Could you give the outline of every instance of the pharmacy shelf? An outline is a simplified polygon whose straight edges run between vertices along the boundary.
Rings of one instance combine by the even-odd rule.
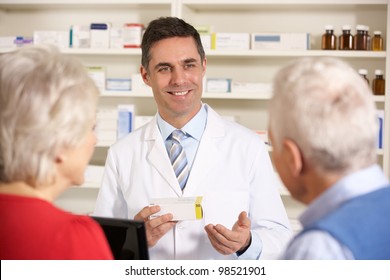
[[[272,97],[272,93],[242,93],[238,92],[220,93],[216,93],[206,92],[201,96],[205,99],[225,99],[223,100],[230,99],[251,100],[268,100]]]
[[[380,103],[384,103],[386,99],[385,100],[385,96],[380,96],[374,95],[373,98],[375,102]]]
[[[220,93],[204,92],[202,96],[203,99],[222,99],[226,100],[228,99],[251,100],[268,100],[272,98],[272,93],[242,93],[238,92]],[[104,98],[117,97],[121,98],[123,97],[146,98],[151,98],[153,97],[152,93],[138,93],[130,91],[102,91],[100,96]],[[378,103],[385,103],[385,96],[373,96],[373,100]]]
[[[389,0],[240,0],[180,0],[178,16],[189,20],[193,24],[206,27],[215,32],[238,33],[310,33],[310,50],[281,51],[271,50],[206,50],[208,61],[208,77],[230,78],[234,81],[270,83],[277,70],[291,59],[306,57],[336,57],[346,61],[355,69],[368,68],[370,82],[373,78],[374,69],[383,69],[386,74],[385,80],[390,80],[389,69],[390,57],[387,50],[378,52],[370,51],[338,51],[340,50],[330,51],[321,50],[321,38],[325,24],[332,24],[335,28],[336,37],[340,35],[340,27],[344,24],[349,24],[353,28],[358,24],[364,24],[370,26],[370,31],[380,30],[389,43],[390,33],[389,28],[390,17]],[[258,103],[259,113],[253,112],[242,102],[237,102],[236,110],[238,115],[246,116],[248,111],[257,117],[243,119],[244,124],[250,127],[264,129],[267,123],[266,116],[267,105]],[[390,148],[388,142],[390,123],[385,121],[384,136],[384,149],[377,151],[381,165],[384,169],[386,175],[390,175]],[[378,108],[385,110],[386,120],[390,115],[390,96],[386,90],[386,96],[372,96]],[[220,104],[230,110],[231,103],[221,100]],[[257,123],[251,120],[264,121]],[[218,105],[219,100],[213,103]],[[225,101],[228,96],[224,96]]]
[[[383,149],[378,149],[377,148],[376,153],[378,156],[383,156],[384,154],[384,153]],[[267,147],[267,148],[269,152],[272,152],[272,146],[271,148],[268,144]]]
[[[98,141],[95,147],[100,148],[107,148],[114,144],[116,141],[116,140],[114,141]],[[266,147],[268,152],[272,152],[272,147],[267,144],[266,143]]]
[[[129,97],[146,98],[151,98],[153,97],[152,93],[144,93],[128,91],[112,91],[107,90],[101,92],[101,97],[108,97],[106,98],[115,97]]]
[[[37,0],[0,0],[0,10],[13,10],[26,9],[30,10],[37,9],[54,9],[75,8],[79,9],[82,8],[92,8],[90,7],[99,8],[114,7],[118,8],[123,7],[127,8],[132,7],[139,7],[139,5],[150,5],[155,8],[162,7],[168,5],[172,5],[176,0],[112,0],[47,0],[43,1]]]
[[[206,92],[201,96],[205,99],[239,99],[246,100],[244,99],[251,100],[268,100],[272,97],[271,93],[242,93],[238,92],[220,93],[216,93]],[[101,93],[101,97],[130,97],[147,98],[151,98],[153,97],[152,93],[140,93],[129,91],[104,91]]]
[[[75,186],[72,188],[94,189],[99,189],[100,187],[100,182],[94,181],[95,182],[88,181],[90,182],[86,182],[80,186]],[[290,194],[286,187],[285,187],[277,174],[276,174],[278,181],[278,186],[279,194],[282,196],[290,196]]]
[[[252,11],[258,9],[264,9],[264,6],[284,6],[289,5],[293,6],[306,5],[304,6],[313,5],[380,5],[387,5],[387,0],[345,0],[341,1],[337,0],[243,0],[239,1],[233,0],[181,0],[181,4],[196,11],[232,11],[230,10],[237,11],[237,10],[244,11]]]
[[[210,50],[205,52],[208,57],[236,57],[240,58],[247,57],[303,57],[307,56],[312,57],[321,57],[325,56],[345,58],[376,58],[381,59],[386,58],[386,51],[341,51],[337,50],[333,51],[317,50],[295,50],[287,51],[279,50],[281,51],[269,50],[247,50],[242,51],[232,50]]]
[[[110,49],[110,48],[105,49],[101,48],[102,49],[82,48],[64,48],[66,49],[61,49],[61,52],[65,54],[76,55],[90,55],[109,56],[118,55],[129,56],[127,55],[141,56],[141,49],[139,48],[122,48],[118,49],[114,48]],[[13,51],[16,48],[0,48],[0,53],[4,53]]]
[[[60,51],[66,54],[79,55],[106,55],[110,56],[117,55],[122,55],[129,56],[127,55],[141,56],[141,49],[139,48],[122,48],[102,49],[81,48],[76,48],[74,49],[71,48],[67,49],[63,49]]]
[[[300,51],[298,50],[287,51],[263,50],[206,50],[206,57],[220,57],[224,58],[233,57],[241,58],[248,57],[252,58],[255,57],[302,57],[306,56],[313,57],[321,57],[325,56],[345,58],[376,58],[381,59],[386,58],[386,51],[345,51],[305,50]],[[62,49],[61,52],[73,55],[105,55],[109,56],[116,55],[128,55],[141,56],[141,48],[101,49],[82,48],[74,49],[70,48],[68,49]],[[10,52],[15,49],[8,48],[0,49],[0,53]]]
[[[359,23],[370,25],[372,30],[381,30],[388,43],[390,36],[390,12],[388,0],[0,0],[0,33],[6,37],[11,29],[19,34],[32,35],[34,31],[45,27],[64,30],[74,21],[82,23],[85,19],[78,15],[84,14],[86,22],[92,22],[91,19],[103,17],[110,22],[122,22],[124,18],[139,22],[146,23],[157,15],[167,15],[178,16],[195,25],[208,25],[216,32],[254,32],[265,33],[270,32],[285,33],[298,32],[311,34],[311,50],[301,51],[244,50],[240,51],[206,50],[208,60],[207,75],[226,77],[239,81],[270,83],[274,72],[283,64],[292,58],[329,56],[342,58],[353,64],[356,69],[366,68],[370,71],[381,68],[386,72],[386,79],[390,81],[390,56],[383,52],[357,51],[320,51],[319,41],[325,24],[333,24],[336,28],[348,22],[352,27]],[[271,96],[258,93],[215,93],[205,92],[202,97],[228,115],[238,116],[243,124],[255,130],[266,129],[266,104]],[[122,65],[127,74],[138,70],[141,53],[141,49],[62,49],[65,54],[79,56],[88,64],[99,63],[111,70],[114,78]],[[129,98],[134,98],[130,101],[138,104],[140,114],[151,115],[152,93],[137,93],[129,91],[102,91],[100,107],[111,109]],[[87,181],[80,189],[72,189],[62,201],[63,205],[69,205],[68,209],[77,212],[93,211],[93,207],[100,184]],[[385,150],[376,150],[387,175],[390,175],[390,148],[389,141],[390,122],[385,122]],[[280,191],[290,218],[297,217],[304,207],[295,205],[287,190],[281,184]],[[386,96],[374,96],[373,100],[385,110],[386,119],[390,117],[390,93],[387,89]],[[104,157],[110,142],[99,142],[94,156],[95,164],[103,165]],[[0,53],[11,51],[13,49],[0,49]],[[125,10],[127,15],[121,14]]]
[[[386,5],[388,0],[342,0],[344,1],[336,0],[243,0],[239,1],[233,0],[181,0],[182,5],[189,6],[192,8],[197,10],[210,9],[210,7],[223,8],[222,5],[229,8],[236,9],[243,6],[248,6],[252,8],[260,6],[269,5],[284,5],[288,4],[293,5],[322,5],[326,4],[331,5],[370,5],[374,4],[376,5],[381,4]]]
[[[100,188],[100,184],[96,183],[92,183],[88,182],[90,183],[86,183],[80,186],[74,186],[74,188],[81,188],[79,187],[86,189],[98,189]]]
[[[98,183],[93,183],[89,182],[79,186],[74,186],[74,188],[80,188],[80,187],[84,189],[98,189],[100,188],[100,184]],[[280,184],[279,188],[279,192],[281,196],[290,196],[290,194],[288,190],[281,184]]]
[[[115,140],[114,142],[106,141],[98,141],[98,144],[97,142],[96,147],[103,148],[107,148],[111,146],[111,145],[115,143]],[[384,154],[384,153],[383,149],[378,149],[377,148],[376,153],[379,156],[383,156]],[[268,145],[266,145],[268,152],[272,152],[272,147]]]
[[[383,156],[384,154],[384,150],[382,149],[377,149],[377,155]]]

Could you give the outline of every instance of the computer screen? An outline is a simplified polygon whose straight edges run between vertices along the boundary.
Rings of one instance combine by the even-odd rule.
[[[144,222],[140,221],[122,219],[102,217],[92,216],[93,219],[99,223],[103,230],[110,246],[115,259],[122,260],[149,260],[149,255]]]

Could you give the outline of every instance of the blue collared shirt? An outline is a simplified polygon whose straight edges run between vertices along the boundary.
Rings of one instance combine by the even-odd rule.
[[[191,170],[196,154],[199,144],[206,126],[207,120],[207,110],[203,104],[199,111],[181,130],[190,136],[181,141],[181,145],[183,146],[187,159],[190,170]],[[162,119],[158,113],[157,116],[157,123],[161,134],[163,139],[164,139],[167,152],[169,152],[169,150],[172,145],[172,141],[169,137],[173,131],[177,129]]]
[[[337,182],[309,205],[308,207],[300,217],[300,222],[304,228],[310,225],[314,222],[320,219],[340,206],[344,202],[358,196],[380,189],[389,184],[389,182],[378,165],[371,166],[348,175]],[[343,246],[330,235],[321,231],[311,231],[302,235],[291,242],[281,259],[354,259],[353,255],[347,248]]]

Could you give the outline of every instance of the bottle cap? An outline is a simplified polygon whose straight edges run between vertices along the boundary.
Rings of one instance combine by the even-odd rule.
[[[358,72],[360,75],[367,75],[368,73],[367,69],[359,69]]]
[[[333,25],[326,25],[325,28],[325,30],[334,30],[334,29]]]
[[[381,35],[381,31],[374,31],[374,35]]]
[[[356,28],[356,30],[364,30],[364,25],[357,25]]]
[[[375,75],[383,75],[383,71],[378,69],[377,69],[374,71]]]
[[[350,25],[343,25],[342,28],[342,30],[351,30],[351,29]]]

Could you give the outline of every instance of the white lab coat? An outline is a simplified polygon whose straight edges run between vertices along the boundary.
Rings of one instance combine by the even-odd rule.
[[[267,151],[259,136],[245,127],[223,119],[211,108],[207,107],[208,114],[206,128],[203,135],[185,188],[182,193],[172,168],[164,142],[157,126],[156,117],[149,123],[121,139],[109,149],[101,188],[97,200],[94,215],[132,219],[141,209],[149,204],[151,198],[203,196],[203,205],[204,219],[181,221],[150,249],[150,259],[232,259],[237,258],[236,254],[225,256],[217,252],[211,245],[204,228],[207,223],[220,223],[230,228],[237,219],[240,211],[247,211],[251,220],[252,234],[257,234],[261,239],[263,248],[260,258],[276,258],[281,252],[291,235],[288,219],[279,194],[275,174]]]

